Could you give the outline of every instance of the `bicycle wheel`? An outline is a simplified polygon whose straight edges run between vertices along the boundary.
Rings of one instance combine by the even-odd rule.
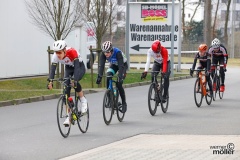
[[[79,98],[77,98],[76,105],[75,113],[77,116],[77,123],[79,128],[82,133],[86,133],[88,129],[89,123],[89,108],[87,103],[87,112],[83,113],[81,113],[82,104]]]
[[[197,78],[194,86],[194,93],[195,105],[196,103],[197,107],[200,107],[202,103],[203,95],[202,94],[202,90],[199,82],[199,78]]]
[[[63,96],[61,96],[58,101],[57,108],[57,121],[59,130],[61,134],[64,138],[68,137],[68,136],[70,132],[71,127],[71,123],[70,122],[69,126],[64,126],[63,123],[68,116],[68,108],[63,101]]]
[[[217,100],[216,99],[217,89],[217,78],[215,74],[214,76],[213,81],[212,85],[213,83],[213,101]],[[215,86],[214,87],[214,85],[215,85]]]
[[[106,125],[109,125],[112,119],[113,114],[114,110],[114,102],[113,100],[114,96],[112,91],[110,90],[106,90],[103,101],[103,115],[104,121]]]
[[[116,88],[115,87],[116,91],[115,102],[116,103],[115,106],[116,104],[117,117],[120,123],[121,122],[122,122],[124,118],[125,115],[126,114],[119,111],[122,110],[122,104],[119,99],[119,90]]]
[[[219,88],[218,86],[219,90],[218,89],[219,93],[219,98],[222,99],[224,94],[224,92],[220,92],[220,88],[221,84],[220,86],[221,82],[221,75],[219,75],[218,80],[218,84]]]
[[[206,91],[207,91],[207,94],[205,95],[206,103],[209,105],[211,104],[213,98],[213,96],[211,96],[211,94],[210,94],[210,88],[208,84],[208,82],[206,82]],[[211,81],[211,80],[210,80]],[[210,83],[211,83],[211,82]]]
[[[167,94],[166,99],[167,100],[163,101],[164,88],[164,84],[165,83],[161,84],[160,88],[160,92],[161,106],[162,112],[165,113],[167,112],[169,103],[169,91]]]
[[[159,101],[157,100],[158,98],[157,91],[156,93],[155,83],[152,83],[149,88],[148,97],[148,105],[149,111],[152,116],[154,116],[157,110],[157,108]]]

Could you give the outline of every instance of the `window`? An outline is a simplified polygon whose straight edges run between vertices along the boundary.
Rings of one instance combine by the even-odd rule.
[[[229,1],[227,0],[222,0],[222,3],[227,3]]]
[[[122,20],[121,13],[122,12],[117,12],[117,21],[121,21]]]

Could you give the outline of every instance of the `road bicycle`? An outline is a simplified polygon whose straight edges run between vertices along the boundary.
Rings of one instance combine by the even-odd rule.
[[[58,79],[53,79],[53,81],[57,81],[58,82],[63,86],[63,90],[58,101],[57,108],[57,121],[59,130],[61,134],[64,138],[68,137],[70,132],[71,126],[71,125],[75,125],[77,121],[77,123],[79,128],[82,133],[86,133],[88,129],[89,123],[89,108],[87,104],[87,112],[83,113],[81,113],[81,109],[82,105],[79,97],[77,95],[75,90],[75,94],[73,102],[73,104],[69,100],[69,98],[66,92],[67,88],[71,88],[72,87],[70,83],[69,86],[66,82],[73,79],[74,78],[68,77],[70,78]],[[70,123],[68,126],[64,125],[63,124],[63,123],[67,117],[69,117]]]
[[[161,104],[161,108],[163,113],[166,113],[168,109],[169,101],[169,90],[166,97],[166,99],[163,99],[164,87],[164,80],[162,76],[160,76],[160,80],[159,84],[157,79],[159,71],[154,71],[150,72],[153,73],[153,81],[150,85],[148,95],[148,105],[149,111],[152,116],[154,116],[157,110],[157,106],[158,108],[159,104]]]
[[[197,76],[194,86],[194,96],[195,104],[198,106],[196,107],[200,107],[202,103],[203,98],[205,95],[206,102],[209,106],[211,104],[213,97],[210,92],[210,89],[207,81],[206,80],[205,70],[203,69],[198,69],[196,70],[192,70],[197,72]]]
[[[214,64],[211,65],[215,67],[215,72],[213,74],[213,99],[215,102],[216,98],[217,93],[218,94],[220,99],[222,99],[224,94],[224,92],[220,92],[221,77],[220,70],[220,65]]]
[[[117,87],[117,83],[119,83],[115,80],[113,80],[113,76],[107,76],[109,79],[109,83],[108,88],[105,92],[103,100],[103,115],[104,121],[106,125],[109,125],[111,121],[114,114],[116,113],[118,118],[119,122],[122,122],[124,118],[125,113],[123,113],[121,112],[122,108],[122,104],[119,99],[119,91]]]

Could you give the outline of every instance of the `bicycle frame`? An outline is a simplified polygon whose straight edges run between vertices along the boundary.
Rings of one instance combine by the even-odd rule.
[[[204,75],[201,71],[200,71],[198,76],[199,80],[202,90],[203,97],[204,96],[208,95],[207,94],[206,87],[206,82],[207,84],[206,79],[205,73]]]

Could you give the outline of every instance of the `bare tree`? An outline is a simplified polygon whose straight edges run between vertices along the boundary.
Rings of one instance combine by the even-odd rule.
[[[193,20],[193,18],[194,18],[196,13],[198,9],[201,4],[201,0],[199,0],[197,3],[197,5],[195,9],[194,8],[194,12],[190,20],[190,24]]]
[[[47,35],[51,37],[55,40],[65,39],[68,35],[74,28],[76,23],[80,20],[81,16],[80,15],[81,1],[77,0],[25,0],[26,5],[28,12],[33,24]],[[64,75],[64,65],[61,65],[61,77],[65,76]],[[59,77],[59,65],[57,68],[57,77]],[[57,88],[59,88],[58,82],[57,84]]]
[[[224,40],[225,44],[228,44],[228,35],[227,31],[228,25],[229,16],[230,8],[231,0],[228,0],[227,3],[227,8],[225,20],[224,31]]]
[[[114,1],[108,0],[88,0],[88,5],[83,5],[82,12],[81,12],[86,22],[87,21],[93,22],[95,32],[96,36],[97,44],[97,48],[101,48],[101,44],[103,37],[109,28],[110,24],[116,16],[117,13],[114,12],[115,7],[117,6],[115,2],[114,4]],[[85,8],[88,7],[90,8]]]
[[[219,6],[219,4],[220,0],[218,0],[217,3],[217,5],[215,13],[213,25],[212,30],[212,38],[216,37],[215,30],[216,22],[217,18],[217,14]]]
[[[79,0],[27,0],[25,1],[29,15],[32,19],[32,23],[42,31],[55,40],[64,39],[68,36],[69,33],[73,30],[75,25],[80,19],[80,9],[81,4]]]
[[[206,0],[204,3],[204,42],[208,45],[212,44],[211,43],[211,17],[212,19],[211,14],[211,0]]]

